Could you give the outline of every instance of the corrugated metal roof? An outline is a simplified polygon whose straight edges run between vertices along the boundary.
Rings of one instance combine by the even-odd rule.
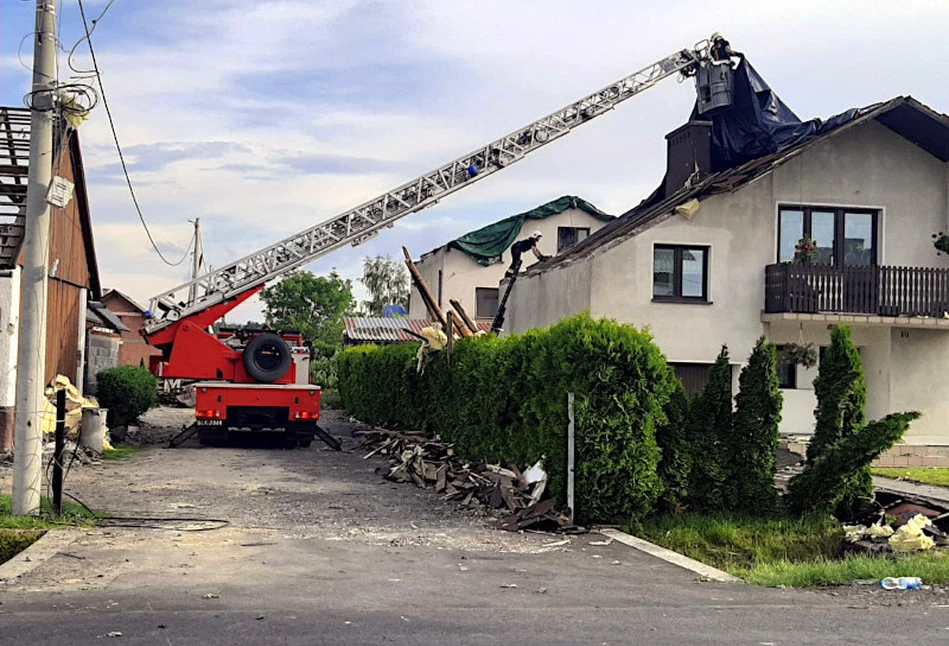
[[[353,343],[394,343],[418,341],[423,329],[427,327],[438,326],[437,322],[426,319],[415,319],[388,317],[344,317],[344,340]],[[478,326],[480,330],[490,331],[490,323],[478,322]]]

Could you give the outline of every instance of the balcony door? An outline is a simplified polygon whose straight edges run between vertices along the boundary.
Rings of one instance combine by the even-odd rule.
[[[814,263],[842,267],[874,266],[878,264],[878,228],[879,212],[860,209],[788,206],[783,206],[779,208],[778,262],[793,262],[796,244],[805,235],[809,235],[817,244],[817,257]]]
[[[818,207],[783,207],[779,208],[778,262],[793,262],[796,243],[807,234],[817,243],[817,254],[813,264],[834,266],[840,268],[840,272],[834,272],[835,278],[822,281],[819,287],[813,285],[808,288],[824,292],[823,301],[836,303],[845,311],[852,312],[866,310],[875,313],[878,308],[879,294],[879,273],[875,270],[879,257],[878,240],[879,212],[862,209]]]

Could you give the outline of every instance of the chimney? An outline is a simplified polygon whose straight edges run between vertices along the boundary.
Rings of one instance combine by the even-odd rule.
[[[665,182],[665,196],[670,196],[687,185],[694,185],[711,173],[711,153],[712,123],[708,121],[690,121],[667,135],[667,168]]]

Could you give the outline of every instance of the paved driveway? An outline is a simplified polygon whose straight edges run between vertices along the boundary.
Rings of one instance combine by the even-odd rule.
[[[70,474],[67,488],[91,505],[130,517],[129,527],[100,528],[83,534],[69,547],[14,583],[0,587],[0,634],[23,644],[160,644],[164,645],[307,644],[754,644],[899,644],[944,643],[949,639],[949,598],[940,591],[885,592],[864,587],[828,592],[782,590],[699,582],[691,573],[620,545],[592,546],[598,535],[573,537],[568,546],[549,546],[555,537],[498,532],[479,516],[411,486],[388,483],[373,472],[383,462],[362,459],[360,453],[335,453],[317,445],[294,451],[236,448],[149,448],[128,460],[84,468]],[[222,522],[167,519],[184,517],[214,518]],[[344,435],[349,427],[340,420],[334,430]]]

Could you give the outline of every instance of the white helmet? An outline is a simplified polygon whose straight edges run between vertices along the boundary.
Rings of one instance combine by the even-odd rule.
[[[542,237],[542,233],[536,230],[531,234],[531,238],[537,239],[538,240]]]

